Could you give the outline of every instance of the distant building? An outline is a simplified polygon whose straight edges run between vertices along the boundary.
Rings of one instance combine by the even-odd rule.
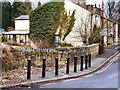
[[[84,32],[85,34],[84,30],[85,29],[84,26],[85,23],[88,27],[87,28],[88,37],[92,31],[95,24],[98,26],[96,27],[101,27],[102,23],[102,11],[99,5],[99,8],[95,7],[97,6],[83,4],[86,3],[86,0],[66,0],[65,2],[65,6],[64,6],[66,11],[67,11],[68,14],[70,10],[70,14],[71,13],[75,10],[76,10],[75,14],[75,18],[76,20],[71,32],[67,35],[64,41],[62,41],[60,42],[67,43],[71,43],[73,45],[82,45],[84,40],[83,41]],[[104,38],[104,42],[106,46],[108,42],[117,43],[118,41],[118,23],[115,21],[104,18],[104,29],[108,30],[107,31],[107,35]],[[82,31],[83,36],[80,35],[80,31]],[[79,27],[80,26],[82,27]]]
[[[118,32],[119,44],[120,42],[120,24],[119,22],[118,28]]]
[[[86,0],[67,0],[73,2],[79,5],[86,5]]]
[[[28,44],[27,45],[29,44],[29,15],[22,15],[17,18],[15,18],[15,30],[3,33],[3,35],[5,35],[7,39],[13,43],[13,42],[21,44],[20,43]]]
[[[18,31],[29,31],[29,15],[22,15],[17,18],[15,18],[15,30]]]

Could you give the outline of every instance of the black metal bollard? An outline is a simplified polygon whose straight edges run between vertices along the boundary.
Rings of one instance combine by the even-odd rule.
[[[46,77],[45,76],[46,65],[45,64],[46,59],[45,58],[41,59],[43,60],[43,64],[42,71],[42,78]]]
[[[89,67],[91,67],[91,54],[89,54]]]
[[[75,56],[74,59],[74,72],[77,72],[77,56]]]
[[[83,71],[83,60],[84,56],[82,54],[81,56],[81,71]]]
[[[26,60],[28,61],[27,74],[27,79],[30,79],[31,77],[31,59]]]
[[[88,55],[85,55],[85,69],[87,69],[87,67]]]
[[[59,75],[58,74],[58,58],[55,58],[55,76]]]
[[[69,62],[70,58],[68,56],[67,58],[67,63],[66,70],[66,74],[69,74]]]

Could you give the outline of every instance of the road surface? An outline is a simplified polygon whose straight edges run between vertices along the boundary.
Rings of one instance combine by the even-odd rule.
[[[120,82],[119,80],[120,74],[119,70],[120,72],[120,54],[116,56],[115,60],[118,60],[116,61],[117,62],[111,63],[109,67],[102,70],[102,72],[100,71],[96,73],[90,75],[86,77],[74,79],[61,82],[54,83],[47,85],[39,87],[40,88],[120,88]],[[119,63],[119,67],[118,65]]]

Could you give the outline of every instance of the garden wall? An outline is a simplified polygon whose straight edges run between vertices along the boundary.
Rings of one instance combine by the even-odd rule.
[[[88,45],[88,46],[74,47],[59,47],[55,49],[58,51],[58,56],[61,56],[59,58],[61,59],[63,56],[65,60],[66,56],[71,58],[72,60],[74,57],[75,56],[79,57],[77,58],[80,59],[80,56],[83,55],[88,55],[90,52],[92,56],[92,58],[98,55],[99,53],[99,44],[98,43],[96,44]]]

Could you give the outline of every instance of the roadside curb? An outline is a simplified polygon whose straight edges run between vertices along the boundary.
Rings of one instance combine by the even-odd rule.
[[[7,86],[0,86],[0,88],[9,88],[19,86],[26,86],[30,85],[35,86],[33,85],[40,83],[38,84],[42,83],[46,83],[55,82],[62,80],[72,79],[80,77],[87,75],[88,75],[97,71],[110,61],[112,60],[110,59],[112,59],[117,55],[120,53],[120,51],[117,51],[116,53],[107,59],[106,58],[105,62],[100,65],[96,68],[89,72],[82,74],[70,76],[58,77],[51,79],[44,80],[32,81],[22,83],[18,84],[11,85]]]

